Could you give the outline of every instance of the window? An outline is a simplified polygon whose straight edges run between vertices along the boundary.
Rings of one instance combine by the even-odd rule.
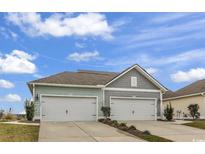
[[[131,87],[137,87],[137,77],[131,77]]]

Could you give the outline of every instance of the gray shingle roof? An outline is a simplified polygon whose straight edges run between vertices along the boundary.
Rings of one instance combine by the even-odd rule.
[[[199,93],[201,93],[205,92],[205,79],[201,80],[199,80],[189,85],[174,92],[169,91],[164,94],[163,97],[163,98],[167,98],[165,99],[169,98],[182,96],[187,95]]]
[[[36,80],[29,82],[30,83],[45,83],[62,84],[66,84],[83,85],[103,85],[105,84],[116,76],[118,75],[118,73],[112,72],[108,72],[92,71],[84,70],[80,70],[77,72],[64,72],[60,73],[47,77]]]

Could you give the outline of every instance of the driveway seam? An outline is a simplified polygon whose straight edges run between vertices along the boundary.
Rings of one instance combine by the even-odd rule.
[[[78,125],[74,122],[73,122],[76,127],[77,127],[85,133],[90,137],[93,139],[94,139],[94,141],[98,142],[98,140],[97,140],[91,135],[84,130]]]

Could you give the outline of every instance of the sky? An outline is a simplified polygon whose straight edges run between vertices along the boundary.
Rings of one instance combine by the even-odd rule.
[[[205,78],[205,13],[0,13],[0,109],[8,110],[10,107],[14,113],[21,113],[24,109],[24,100],[32,97],[26,83],[30,81],[64,71],[75,71],[79,69],[120,72],[134,64],[138,64],[144,68],[165,86],[169,89],[174,91],[195,81]]]

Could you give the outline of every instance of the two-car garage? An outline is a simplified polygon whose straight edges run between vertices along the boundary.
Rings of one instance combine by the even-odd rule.
[[[88,96],[90,97],[70,96],[52,96],[46,95],[41,97],[41,120],[44,121],[96,121],[98,117],[98,110],[100,110],[100,108],[98,108],[98,98],[96,97]],[[149,99],[129,98],[111,97],[110,99],[111,115],[111,119],[120,120],[155,120],[156,118],[156,99]]]

